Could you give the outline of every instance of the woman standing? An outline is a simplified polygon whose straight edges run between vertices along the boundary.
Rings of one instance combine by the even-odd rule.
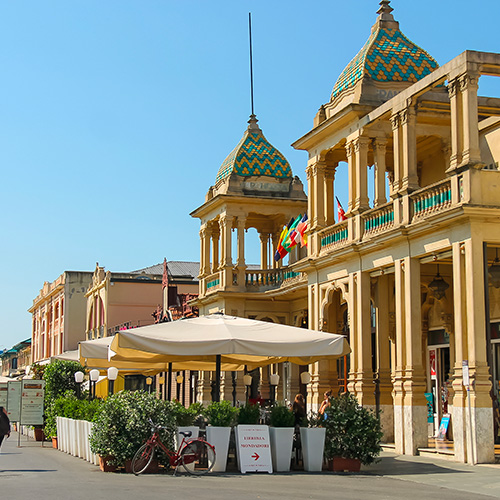
[[[10,435],[10,421],[7,415],[5,408],[0,406],[0,447],[2,443],[5,436],[9,437]]]

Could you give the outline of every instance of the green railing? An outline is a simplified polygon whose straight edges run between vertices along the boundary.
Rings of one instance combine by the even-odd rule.
[[[418,218],[447,209],[451,206],[451,183],[450,179],[427,188],[411,195],[413,212],[413,218]]]
[[[323,231],[320,237],[321,246],[321,250],[335,247],[342,246],[347,242],[349,234],[348,233],[347,221],[342,221],[334,226]]]
[[[381,232],[386,230],[394,226],[394,213],[393,204],[391,203],[377,209],[373,210],[368,214],[363,214],[364,224],[364,234],[369,235]]]

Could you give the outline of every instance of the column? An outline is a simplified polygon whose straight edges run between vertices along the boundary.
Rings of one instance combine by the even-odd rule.
[[[394,113],[390,119],[391,123],[393,132],[393,147],[394,169],[394,176],[392,184],[392,195],[394,199],[397,195],[401,186],[401,172],[402,168],[401,163],[401,152],[400,135],[401,137],[400,128],[400,118],[398,113]]]
[[[384,139],[376,139],[373,141],[374,163],[374,207],[378,207],[386,203],[386,185],[385,181],[386,173],[386,147],[387,141]]]
[[[401,188],[405,194],[409,193],[419,188],[417,169],[416,129],[416,114],[415,107],[410,105],[403,110],[400,115],[402,142],[403,176],[401,180]]]
[[[266,233],[259,233],[261,254],[261,269],[266,270],[268,267],[268,245],[269,235]]]
[[[313,175],[314,191],[316,199],[315,200],[315,213],[313,223],[313,227],[318,228],[324,227],[326,222],[325,219],[325,177],[326,165],[323,160],[318,159],[313,166]]]
[[[468,165],[482,167],[479,145],[478,114],[478,95],[477,97],[479,72],[469,72],[459,78],[460,84],[460,89],[462,96],[462,109],[463,117],[462,121],[463,129],[463,149],[461,166],[466,166]]]
[[[275,255],[277,251],[277,249],[279,238],[281,234],[281,229],[278,230],[271,234],[272,242],[272,250],[273,248],[271,260],[272,260],[272,268],[275,269],[279,267],[279,262],[277,262],[274,258]]]
[[[348,311],[349,337],[349,343],[351,348],[350,359],[350,371],[348,375],[348,391],[356,394],[356,387],[358,368],[358,357],[357,353],[359,348],[358,341],[358,337],[356,333],[358,329],[358,325],[357,321],[358,319],[356,307],[357,303],[357,292],[356,273],[350,273],[348,279],[348,297],[347,295]]]
[[[356,158],[354,154],[354,146],[352,141],[347,142],[345,147],[348,165],[348,205],[346,215],[352,215],[352,211],[354,207],[356,194],[355,190],[356,182],[356,169],[355,162]]]
[[[221,236],[221,267],[228,267],[232,266],[232,240],[231,236],[232,230],[232,222],[233,218],[225,214],[220,217],[219,221]]]
[[[238,284],[241,288],[245,286],[245,275],[246,271],[245,254],[245,231],[246,219],[242,217],[238,217],[237,222],[237,274]]]
[[[220,265],[219,260],[219,243],[220,233],[217,226],[213,227],[212,228],[211,238],[212,242],[212,263],[211,272],[214,273],[218,270]]]
[[[461,124],[462,116],[462,102],[459,98],[459,83],[458,79],[449,80],[448,87],[448,92],[450,100],[451,126],[451,148],[450,165],[448,171],[454,171],[462,161],[462,128]]]
[[[392,393],[390,341],[389,336],[390,324],[389,320],[390,302],[390,287],[389,276],[383,275],[378,277],[377,281],[375,306],[376,312],[376,338],[377,374],[379,390],[379,400],[381,412],[380,418],[384,435],[383,442],[390,443],[394,441],[394,413]]]
[[[200,233],[200,241],[201,249],[200,256],[201,260],[200,265],[200,274],[202,278],[210,274],[210,259],[209,236],[209,232],[208,228],[206,224],[201,226]]]
[[[355,165],[356,171],[355,196],[355,201],[353,210],[356,214],[370,208],[369,207],[367,173],[368,161],[368,153],[369,139],[366,137],[359,137],[354,140]]]
[[[420,260],[405,256],[404,263],[404,293],[405,311],[404,326],[406,340],[405,344],[404,391],[404,418],[405,434],[404,453],[408,455],[416,455],[419,447],[427,446],[427,405],[425,397],[426,383],[422,355],[423,351],[421,327],[422,323],[421,314],[421,295]]]
[[[324,204],[325,222],[326,226],[329,226],[335,224],[334,212],[335,202],[334,191],[334,187],[335,171],[338,164],[337,162],[334,166],[327,166],[325,170],[324,187]]]
[[[472,410],[472,422],[468,422],[468,429],[471,429],[474,445],[475,463],[490,463],[494,462],[493,412],[491,399],[489,394],[491,386],[486,350],[491,348],[486,342],[485,330],[486,326],[484,306],[484,278],[482,241],[470,239],[464,242],[465,258],[465,287],[467,291],[466,298],[466,342],[469,365],[471,384],[470,394]]]
[[[312,227],[313,223],[316,218],[316,208],[314,187],[313,178],[313,171],[312,164],[309,164],[306,169],[308,192],[308,215],[310,224]],[[311,250],[308,244],[308,253]]]

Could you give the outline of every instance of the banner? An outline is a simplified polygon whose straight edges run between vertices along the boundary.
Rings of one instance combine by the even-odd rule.
[[[9,418],[12,422],[20,422],[21,400],[21,381],[9,381],[8,385],[7,413]]]
[[[21,415],[21,424],[26,425],[43,425],[44,395],[45,380],[22,380],[22,392]]]

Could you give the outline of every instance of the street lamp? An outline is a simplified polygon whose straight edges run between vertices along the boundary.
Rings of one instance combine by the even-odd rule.
[[[93,369],[89,371],[90,383],[90,399],[95,398],[96,396],[96,384],[99,378],[100,373],[98,369]]]
[[[74,375],[75,381],[77,385],[77,398],[80,399],[81,395],[81,384],[83,381],[84,377],[84,373],[80,371],[78,371],[74,373]]]
[[[184,378],[182,374],[178,374],[176,377],[176,384],[177,382],[176,392],[177,400],[180,401],[181,399],[181,387],[184,381]]]
[[[148,387],[148,392],[151,393],[151,387],[153,380],[153,378],[151,377],[147,377],[146,379],[146,383]]]
[[[243,378],[244,385],[246,386],[246,399],[248,403],[249,395],[249,387],[251,386],[252,382],[252,376],[248,374],[245,374]]]
[[[114,392],[114,383],[117,378],[119,370],[115,367],[109,367],[107,371],[108,383],[108,392],[111,396]]]
[[[307,371],[300,373],[300,377],[301,383],[304,387],[304,397],[305,409],[307,409],[307,387],[311,380],[311,374]]]
[[[278,374],[272,373],[270,376],[271,399],[271,402],[275,403],[276,397],[276,388],[279,383],[280,376]]]

